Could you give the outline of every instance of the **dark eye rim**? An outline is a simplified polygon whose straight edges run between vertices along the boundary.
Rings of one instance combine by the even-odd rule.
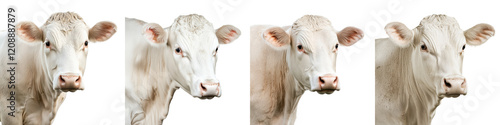
[[[424,44],[422,44],[420,48],[422,48],[420,49],[426,51],[427,50],[427,46]]]
[[[298,51],[299,50],[303,50],[303,46],[300,44],[298,45],[297,46]]]
[[[51,44],[50,41],[46,41],[45,44],[46,47],[50,47]]]
[[[180,47],[177,47],[175,50],[176,53],[179,54],[183,51],[182,50]]]

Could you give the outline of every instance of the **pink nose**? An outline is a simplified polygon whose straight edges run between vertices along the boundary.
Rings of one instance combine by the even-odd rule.
[[[459,95],[464,94],[464,96],[467,92],[467,88],[466,79],[462,77],[452,77],[450,78],[444,78],[442,85],[444,89],[445,94],[448,95]]]
[[[73,92],[79,89],[80,89],[81,81],[81,77],[80,75],[70,74],[59,75],[59,84],[62,91],[71,91]]]
[[[202,97],[211,97],[218,96],[220,91],[219,88],[220,88],[220,84],[217,82],[203,82],[200,84],[200,88]]]
[[[338,88],[338,77],[333,75],[323,75],[325,76],[320,76],[318,79],[319,85],[321,90],[337,90]]]

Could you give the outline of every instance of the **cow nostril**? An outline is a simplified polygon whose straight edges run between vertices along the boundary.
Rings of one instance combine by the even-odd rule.
[[[451,84],[447,81],[446,80],[445,78],[444,82],[446,87],[447,86],[449,88],[451,88]]]
[[[321,78],[323,77],[319,77],[319,80],[321,84],[324,84],[326,82]]]
[[[206,86],[205,88],[201,82],[200,87],[201,87],[203,91],[207,91]]]
[[[64,77],[63,79],[62,75],[58,78],[63,82],[65,82]]]
[[[79,77],[74,81],[77,82],[79,81],[81,77]]]

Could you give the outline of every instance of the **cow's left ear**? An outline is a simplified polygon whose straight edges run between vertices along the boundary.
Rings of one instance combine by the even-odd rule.
[[[94,25],[89,31],[89,40],[92,41],[98,41],[100,42],[108,40],[116,31],[117,26],[114,23],[106,21],[102,21]]]
[[[345,46],[350,46],[352,45],[363,38],[364,34],[363,31],[357,28],[353,27],[347,27],[345,28],[339,32],[337,34],[338,39],[339,43]]]
[[[227,44],[235,40],[239,37],[241,33],[239,29],[231,25],[224,25],[216,30],[216,35],[218,39],[220,45],[221,44]]]
[[[489,24],[481,23],[482,24],[478,24],[471,28],[465,31],[464,32],[467,44],[472,45],[480,45],[486,42],[490,37],[494,36],[495,32],[494,28],[490,25]]]

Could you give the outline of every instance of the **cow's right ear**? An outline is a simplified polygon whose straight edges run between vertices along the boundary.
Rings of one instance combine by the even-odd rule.
[[[144,26],[143,31],[143,35],[146,40],[151,43],[157,44],[166,43],[167,39],[167,34],[165,30],[158,24],[154,23],[149,23],[145,25]]]
[[[398,22],[393,22],[388,24],[387,24],[385,28],[386,33],[388,34],[390,39],[396,44],[401,47],[405,47],[409,46],[412,42],[414,37],[413,32],[402,23]]]
[[[43,34],[42,30],[39,29],[34,23],[30,22],[21,22],[17,24],[16,29],[16,35],[20,37],[23,40],[28,42],[43,41]]]
[[[290,37],[286,32],[285,30],[280,27],[273,27],[264,31],[262,36],[266,43],[274,48],[279,49],[283,49],[290,46]]]

